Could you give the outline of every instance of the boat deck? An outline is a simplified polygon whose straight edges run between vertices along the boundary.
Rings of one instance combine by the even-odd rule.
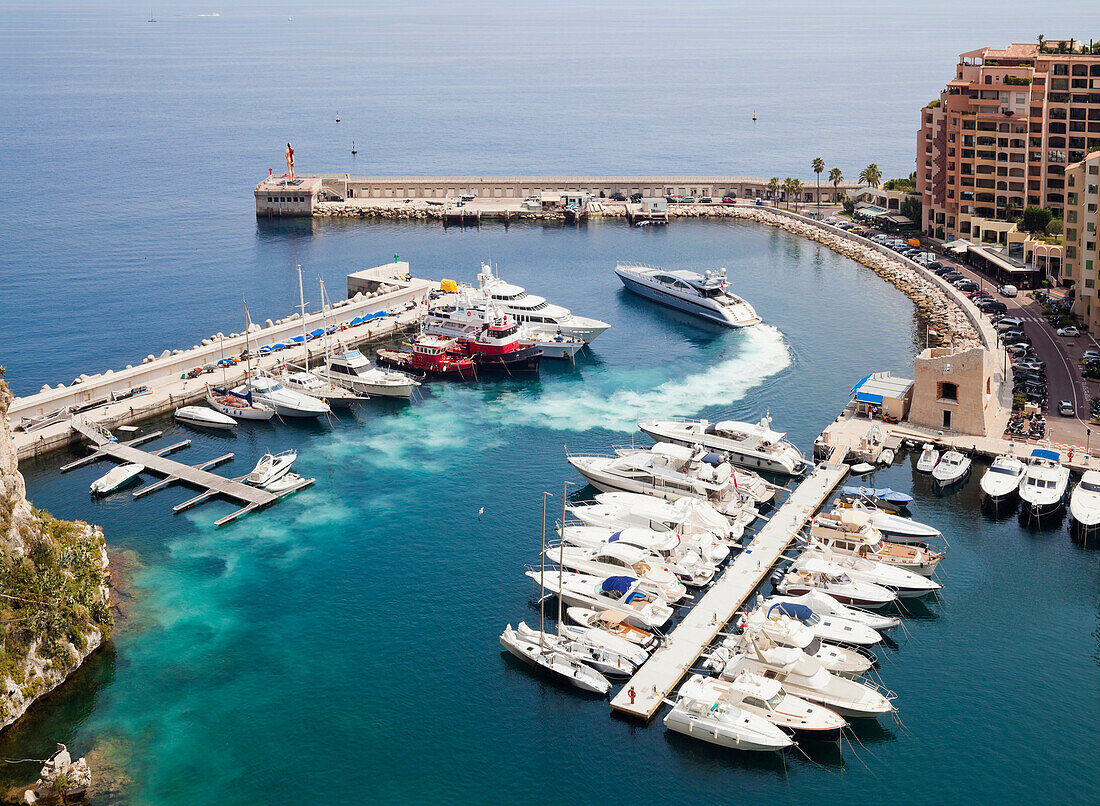
[[[622,688],[611,702],[612,709],[645,720],[652,717],[677,684],[692,668],[706,647],[711,644],[745,601],[760,585],[799,531],[845,476],[848,468],[842,463],[846,452],[841,448],[833,453],[829,461],[818,465],[772,515],[756,536],[667,638],[665,642]],[[636,694],[635,701],[631,704],[629,692],[633,688]]]

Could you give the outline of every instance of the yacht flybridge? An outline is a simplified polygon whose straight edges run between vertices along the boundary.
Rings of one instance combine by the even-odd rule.
[[[733,421],[710,422],[706,420],[652,420],[640,422],[637,427],[655,440],[691,446],[698,445],[719,453],[734,465],[789,475],[801,473],[807,463],[798,449],[787,439],[785,434],[771,429],[772,418],[767,415],[756,423]]]
[[[726,272],[724,268],[707,272],[703,275],[683,270],[666,270],[636,265],[618,264],[614,270],[628,290],[650,300],[724,326],[737,328],[750,326],[761,322],[760,317],[747,301],[728,290]]]
[[[328,356],[325,365],[314,370],[315,374],[353,390],[359,394],[401,398],[409,398],[421,383],[406,373],[377,367],[357,349],[334,352]]]

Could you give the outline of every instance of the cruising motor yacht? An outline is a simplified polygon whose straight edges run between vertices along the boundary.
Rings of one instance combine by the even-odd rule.
[[[907,509],[913,502],[913,496],[887,488],[875,488],[867,486],[842,486],[840,492],[841,501],[848,502],[859,501],[890,514],[897,514],[903,509]]]
[[[795,568],[809,567],[835,574],[845,574],[855,580],[877,585],[895,592],[899,598],[909,598],[921,596],[941,589],[941,585],[927,577],[896,566],[858,556],[837,553],[822,545],[811,541],[806,550],[791,565]]]
[[[285,374],[280,378],[287,388],[326,403],[331,407],[348,407],[355,403],[364,401],[368,398],[319,376],[315,373],[310,371],[294,371]]]
[[[899,542],[906,542],[913,540],[931,539],[943,536],[939,530],[929,525],[897,515],[891,514],[860,499],[840,497],[833,503],[837,510],[853,510],[866,513],[869,517],[872,525],[885,536],[900,538]]]
[[[470,290],[471,299],[493,304],[530,330],[555,336],[559,334],[567,338],[578,339],[585,343],[590,342],[611,326],[607,323],[586,317],[575,316],[566,308],[548,303],[543,297],[530,294],[522,287],[504,281],[494,275],[491,267],[483,262],[478,277],[478,290]]]
[[[692,446],[699,445],[720,454],[734,465],[788,475],[797,475],[805,469],[806,462],[799,450],[787,439],[785,434],[771,429],[771,417],[767,414],[757,423],[735,421],[679,420],[662,421],[654,420],[639,422],[639,428],[656,441]]]
[[[1020,484],[1027,466],[1015,455],[1007,454],[996,457],[989,468],[983,475],[980,481],[980,486],[983,494],[991,501],[998,501],[1009,498],[1018,494]]]
[[[236,393],[226,388],[208,386],[206,396],[208,404],[215,410],[236,420],[250,420],[263,421],[270,420],[275,414],[274,408],[254,401],[250,392]]]
[[[629,574],[639,578],[639,589],[655,592],[670,603],[678,601],[687,594],[686,588],[673,571],[662,559],[648,550],[619,541],[615,541],[591,548],[561,546],[548,548],[545,553],[546,559],[574,571],[599,576],[619,574]]]
[[[763,717],[739,706],[721,690],[708,683],[708,679],[700,675],[694,675],[680,687],[675,704],[663,720],[666,727],[670,730],[727,748],[751,751],[776,751],[792,746],[794,742],[782,729]]]
[[[203,427],[221,430],[232,430],[238,423],[230,416],[213,409],[201,406],[184,406],[174,411],[174,416],[177,421],[193,426]]]
[[[1100,527],[1100,471],[1088,470],[1083,473],[1080,481],[1071,493],[1069,509],[1073,524],[1078,530],[1088,532]]]
[[[822,545],[839,554],[845,554],[862,557],[902,568],[924,576],[930,576],[938,566],[944,555],[931,549],[925,545],[898,543],[885,540],[882,533],[874,525],[869,512],[857,509],[842,509],[816,516],[810,521],[810,543]]]
[[[541,642],[523,636],[509,624],[499,638],[501,645],[512,655],[529,664],[544,669],[559,678],[578,688],[598,694],[607,694],[610,689],[610,682],[601,674],[589,666],[575,658],[570,652],[561,650],[556,643]]]
[[[598,505],[606,509],[592,508],[591,512],[600,512],[609,517],[617,518],[627,525],[641,525],[659,531],[674,531],[684,536],[694,536],[709,533],[719,540],[737,542],[743,537],[745,527],[751,524],[759,515],[758,511],[748,503],[743,504],[738,518],[732,520],[705,501],[694,498],[685,498],[669,501],[638,493],[616,491],[599,493],[594,497]]]
[[[788,693],[778,681],[745,670],[739,673],[731,680],[704,678],[706,684],[722,697],[734,703],[747,712],[761,717],[792,735],[797,740],[838,741],[842,730],[847,724],[846,720],[834,711]]]
[[[950,450],[943,454],[939,461],[932,470],[934,481],[942,488],[950,486],[963,480],[968,476],[971,468],[971,459],[958,451]]]
[[[1060,463],[1060,454],[1056,451],[1038,448],[1033,451],[1019,488],[1019,494],[1026,513],[1038,517],[1055,513],[1063,508],[1070,475],[1069,469]]]
[[[827,618],[842,625],[847,622],[863,625],[877,631],[892,629],[900,624],[900,619],[894,616],[888,616],[845,605],[831,595],[822,591],[812,590],[798,596],[782,595],[774,595],[764,600],[763,604],[770,607],[777,604],[794,605],[810,608],[814,614],[825,620]]]
[[[289,472],[292,465],[297,458],[297,452],[293,450],[288,450],[277,454],[265,453],[257,463],[254,469],[243,479],[244,483],[259,487],[265,487]]]
[[[780,596],[767,600],[757,595],[756,608],[763,611],[769,618],[778,613],[798,620],[811,629],[818,638],[836,644],[847,644],[861,646],[870,646],[881,641],[882,637],[877,630],[861,622],[841,618],[825,613],[818,614],[812,607],[792,601],[779,601]],[[836,603],[837,608],[844,607]]]
[[[873,658],[856,651],[822,641],[813,630],[801,622],[778,611],[769,614],[763,610],[758,609],[745,614],[739,623],[742,629],[762,634],[779,646],[795,647],[818,660],[832,673],[847,677],[857,677],[868,671],[873,665]]]
[[[622,611],[630,623],[642,628],[659,628],[672,617],[672,609],[661,596],[640,589],[640,580],[632,576],[617,576],[601,577],[570,572],[552,575],[544,580],[544,589],[560,597],[565,604],[602,610],[615,610]],[[528,571],[527,575],[538,582],[538,571]]]
[[[606,610],[600,611],[579,607],[569,607],[565,610],[569,618],[582,627],[602,631],[636,645],[647,652],[651,652],[659,646],[661,640],[652,633],[634,626],[627,621],[628,614],[617,610]]]
[[[896,601],[898,597],[895,592],[879,585],[854,579],[836,567],[817,559],[784,572],[779,570],[773,574],[772,579],[775,588],[780,594],[792,596],[818,591],[828,594],[842,604],[866,608],[879,608]]]
[[[565,524],[558,529],[563,542],[582,549],[593,550],[623,546],[630,550],[639,550],[652,557],[654,563],[666,566],[683,585],[706,586],[713,580],[718,564],[704,560],[699,551],[673,532],[659,532],[641,527],[606,527]],[[607,573],[623,572],[623,567],[616,569],[602,569]],[[675,589],[671,587],[669,593],[675,593]],[[596,571],[585,571],[591,573],[601,573]]]
[[[601,647],[610,653],[618,656],[631,663],[636,667],[641,665],[649,658],[649,651],[625,638],[598,627],[592,627],[570,624],[563,622],[558,623],[557,628],[561,636],[575,642]]]
[[[403,398],[409,398],[421,382],[409,375],[399,371],[382,369],[371,363],[358,349],[332,352],[327,358],[325,364],[314,371],[319,376],[364,395]]]
[[[256,375],[245,384],[233,390],[234,395],[243,396],[251,391],[252,399],[274,409],[277,414],[286,417],[314,417],[330,413],[331,407],[325,402],[285,387],[275,379],[264,375]]]
[[[104,495],[114,491],[137,479],[139,474],[146,469],[143,465],[131,463],[117,466],[93,482],[90,486],[90,492],[94,495]]]
[[[727,278],[724,268],[701,275],[691,271],[677,270],[670,271],[642,266],[618,264],[614,270],[628,290],[650,300],[724,326],[737,328],[751,326],[762,321],[749,303],[726,288]]]
[[[922,447],[922,453],[921,453],[916,466],[917,471],[927,473],[932,473],[940,458],[939,451],[930,443],[925,443]]]
[[[601,645],[583,641],[578,641],[567,635],[546,632],[540,637],[544,645],[553,645],[555,649],[566,652],[576,660],[589,666],[604,675],[617,676],[629,676],[636,670],[636,664]],[[529,627],[521,620],[516,627],[516,631],[520,638],[537,644],[540,640],[539,631]]]

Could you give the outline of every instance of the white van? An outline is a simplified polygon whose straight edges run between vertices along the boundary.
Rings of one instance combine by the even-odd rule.
[[[999,290],[1000,294],[1005,297],[1016,297],[1018,293],[1018,289],[1012,285],[1003,285]]]

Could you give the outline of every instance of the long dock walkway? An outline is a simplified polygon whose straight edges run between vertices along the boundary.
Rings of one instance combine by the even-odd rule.
[[[665,642],[622,688],[611,702],[613,710],[646,720],[650,719],[680,680],[693,666],[703,651],[732,618],[743,603],[759,586],[799,531],[845,476],[849,468],[843,464],[844,450],[839,450],[825,463],[819,464],[772,515],[756,536],[667,638]],[[635,701],[631,704],[629,692],[635,690]]]

